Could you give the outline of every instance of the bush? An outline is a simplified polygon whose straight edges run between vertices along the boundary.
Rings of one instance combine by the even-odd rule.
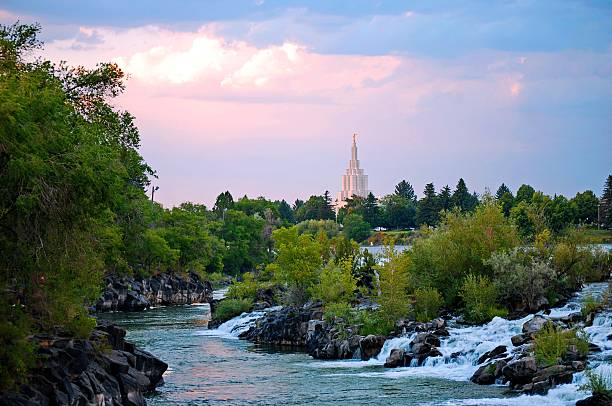
[[[383,315],[381,311],[373,311],[363,310],[358,313],[357,321],[360,325],[359,332],[360,335],[366,336],[371,334],[388,336],[393,330],[395,326],[395,323],[387,317]]]
[[[498,316],[502,317],[507,315],[507,310],[496,307],[497,292],[496,287],[492,284],[488,278],[483,276],[470,274],[466,277],[460,290],[460,294],[464,303],[464,316],[466,321],[474,323],[484,323],[490,321],[493,317]]]
[[[371,232],[371,228],[370,224],[365,221],[361,215],[355,214],[349,214],[344,218],[343,225],[343,233],[350,239],[360,242],[366,239],[370,236]]]
[[[247,272],[243,274],[243,280],[240,282],[236,282],[229,287],[228,290],[227,297],[233,299],[244,299],[255,300],[259,286],[252,273],[251,272]]]
[[[549,322],[535,335],[534,346],[534,351],[537,362],[544,366],[554,365],[560,362],[566,355],[570,346],[576,346],[580,355],[585,356],[588,354],[589,344],[585,334],[577,332],[576,330],[564,330],[557,328],[553,323]]]
[[[598,300],[594,297],[588,294],[582,301],[581,312],[583,316],[587,316],[588,314],[596,312],[600,310],[604,307],[604,303],[602,300]]]
[[[608,395],[612,394],[612,376],[604,371],[598,372],[591,370],[586,370],[585,375],[587,379],[586,383],[579,386],[579,390],[589,392],[595,395]]]
[[[419,288],[414,292],[415,302],[414,307],[416,320],[420,322],[425,322],[437,317],[439,310],[443,303],[442,297],[436,288]]]
[[[231,281],[231,277],[223,274],[220,272],[215,272],[211,273],[208,273],[205,275],[205,279],[210,282],[213,286],[214,288],[218,288]]]
[[[409,299],[407,291],[409,284],[409,276],[408,272],[410,265],[410,258],[407,253],[400,253],[395,251],[392,246],[385,247],[384,255],[386,260],[383,264],[376,266],[379,276],[379,289],[380,293],[377,299],[381,307],[381,316],[389,322],[393,323],[399,319],[408,315],[409,309]]]
[[[214,309],[213,318],[220,321],[226,321],[231,319],[241,314],[250,310],[252,305],[252,301],[248,299],[225,299],[220,301]]]
[[[356,281],[352,274],[352,257],[341,261],[337,266],[333,261],[329,262],[321,272],[319,282],[309,289],[313,298],[322,300],[325,303],[330,303],[347,302],[352,299],[357,288]]]
[[[0,392],[8,389],[12,389],[16,384],[23,383],[29,368],[34,365],[33,347],[26,337],[29,333],[30,325],[26,316],[18,307],[10,305],[4,298],[0,297]]]

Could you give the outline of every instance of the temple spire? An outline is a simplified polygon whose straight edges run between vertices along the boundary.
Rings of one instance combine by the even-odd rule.
[[[353,161],[357,161],[357,151],[356,138],[357,134],[355,133],[353,133],[352,137],[353,141],[351,151],[351,160]]]
[[[356,142],[357,134],[353,133],[352,137],[351,156],[348,167],[342,177],[342,187],[337,199],[336,200],[336,210],[342,207],[346,204],[346,200],[354,196],[366,197],[369,193],[368,186],[368,179],[360,165],[358,158],[358,154]]]

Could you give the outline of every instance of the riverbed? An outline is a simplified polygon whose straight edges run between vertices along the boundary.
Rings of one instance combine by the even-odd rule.
[[[379,358],[364,362],[356,360],[340,361],[318,361],[299,351],[281,351],[236,339],[236,335],[263,313],[246,314],[223,325],[218,330],[208,330],[206,326],[210,313],[209,305],[158,308],[139,313],[119,313],[105,314],[100,317],[114,322],[128,330],[127,339],[167,362],[170,366],[164,377],[166,383],[148,398],[148,404],[155,405],[246,404],[291,405],[311,404],[328,405],[336,404],[357,405],[371,404],[448,405],[462,404],[467,405],[573,405],[577,399],[584,398],[588,394],[579,392],[577,383],[583,379],[583,374],[575,374],[575,384],[563,385],[550,391],[547,396],[513,396],[506,394],[507,386],[479,386],[468,381],[475,368],[474,361],[481,354],[499,344],[509,344],[510,337],[518,332],[524,320],[509,321],[498,317],[485,326],[450,328],[451,335],[439,348],[445,356],[428,360],[425,366],[393,369],[384,369],[382,364],[390,349],[409,344],[410,337],[388,340]],[[612,343],[607,339],[612,323],[611,315],[606,313],[598,316],[594,325],[586,330],[604,350],[591,364],[610,370],[609,365],[600,361],[611,359]],[[566,306],[553,310],[551,315],[557,316],[576,311],[585,295],[599,295],[608,288],[606,283],[589,285]],[[450,352],[462,351],[465,355],[451,359]]]

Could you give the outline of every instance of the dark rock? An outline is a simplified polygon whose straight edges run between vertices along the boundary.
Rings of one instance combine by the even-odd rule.
[[[598,393],[584,399],[580,400],[576,402],[576,406],[612,406],[612,394],[606,394]]]
[[[386,341],[386,337],[381,335],[369,335],[360,340],[359,344],[361,359],[366,361],[377,356],[381,351],[385,341]]]
[[[519,334],[512,337],[511,336],[511,341],[514,346],[520,346],[530,342],[533,341],[533,336],[530,334]]]
[[[496,368],[495,364],[489,363],[479,367],[470,379],[473,382],[482,385],[487,385],[494,384],[496,380],[495,372]]]
[[[33,371],[28,384],[21,385],[18,393],[5,393],[0,395],[0,405],[127,405],[140,406],[145,405],[144,393],[151,391],[163,382],[162,376],[168,365],[146,352],[139,350],[132,344],[124,341],[125,331],[113,325],[100,325],[93,331],[89,340],[66,337],[34,336],[32,340],[38,346],[39,360],[39,367]]]
[[[536,359],[532,357],[525,357],[520,359],[508,362],[506,366],[503,367],[502,374],[513,384],[526,384],[531,382],[533,377],[537,371]]]
[[[481,364],[486,361],[490,359],[495,359],[503,357],[507,350],[506,346],[501,345],[496,347],[492,350],[485,353],[481,356],[479,358],[477,362],[477,364]]]
[[[389,356],[385,362],[384,367],[389,368],[393,368],[400,367],[409,366],[412,358],[407,354],[405,350],[400,348],[401,349],[392,349]]]
[[[422,334],[417,334],[417,335],[412,342],[412,345],[424,343],[429,345],[432,346],[436,347],[440,346],[440,339],[436,336],[430,333],[420,333]]]
[[[540,315],[535,315],[532,319],[524,323],[522,327],[522,332],[525,333],[533,333],[537,332],[543,328],[545,324],[550,320]]]
[[[152,306],[169,305],[181,305],[186,304],[212,302],[212,285],[207,281],[203,281],[197,274],[192,272],[187,275],[181,275],[173,273],[163,273],[146,278],[108,276],[105,280],[105,289],[95,306],[95,311],[101,312],[112,311],[142,311]]]

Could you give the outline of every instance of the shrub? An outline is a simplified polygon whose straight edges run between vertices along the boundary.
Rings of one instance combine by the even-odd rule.
[[[255,300],[257,293],[259,287],[257,281],[256,282],[254,276],[251,272],[247,272],[243,274],[243,280],[240,282],[236,282],[230,286],[228,290],[227,297],[233,299],[246,299]]]
[[[26,337],[29,333],[30,325],[26,316],[19,307],[10,305],[2,296],[0,298],[0,392],[7,389],[12,389],[16,384],[24,382],[28,369],[34,365],[33,347]]]
[[[355,312],[349,304],[344,302],[338,303],[333,303],[325,305],[324,318],[327,322],[331,322],[337,319],[343,319],[347,323],[352,323],[356,321],[356,316]]]
[[[439,310],[443,303],[442,297],[436,288],[419,288],[414,292],[415,302],[414,307],[416,320],[420,322],[425,322],[437,317]]]
[[[581,312],[583,316],[587,316],[588,314],[596,312],[602,309],[604,305],[603,301],[599,300],[592,296],[588,294],[582,301]]]
[[[407,291],[409,284],[409,276],[408,271],[410,264],[410,257],[405,253],[400,253],[395,251],[392,246],[385,247],[385,255],[386,262],[376,267],[379,274],[379,289],[380,293],[377,299],[379,303],[382,317],[393,323],[408,314],[409,297]]]
[[[370,224],[365,221],[361,215],[355,214],[349,214],[344,218],[343,225],[343,233],[350,239],[360,242],[366,239],[370,236],[371,230]]]
[[[321,272],[319,282],[309,289],[313,298],[322,300],[325,303],[347,302],[351,300],[357,288],[356,281],[351,272],[352,268],[352,258],[348,258],[336,264],[331,260]]]
[[[604,371],[598,372],[591,370],[586,370],[585,375],[587,379],[586,383],[579,386],[579,390],[589,392],[595,395],[607,395],[612,394],[612,376]]]
[[[496,288],[486,276],[477,275],[470,274],[466,277],[460,290],[460,294],[464,303],[464,316],[466,321],[476,323],[484,323],[489,321],[496,316],[503,316],[507,315],[507,311],[496,306],[497,292]]]
[[[248,299],[225,299],[220,301],[217,305],[214,310],[213,317],[215,320],[224,321],[230,320],[230,319],[250,310],[252,305],[252,301]]]
[[[220,272],[214,272],[212,273],[208,273],[205,275],[205,279],[209,281],[213,286],[214,288],[218,288],[222,286],[224,283],[229,282],[231,281],[231,277],[225,275]]]
[[[549,322],[535,335],[534,346],[534,351],[537,363],[546,366],[555,365],[566,356],[568,350],[571,345],[576,346],[580,355],[587,356],[589,346],[587,338],[584,333],[580,333],[575,330],[564,330],[557,328],[553,323]]]
[[[363,310],[358,313],[357,321],[360,325],[359,332],[360,335],[366,336],[371,334],[388,336],[393,330],[396,323],[383,315],[381,311],[373,311]]]

